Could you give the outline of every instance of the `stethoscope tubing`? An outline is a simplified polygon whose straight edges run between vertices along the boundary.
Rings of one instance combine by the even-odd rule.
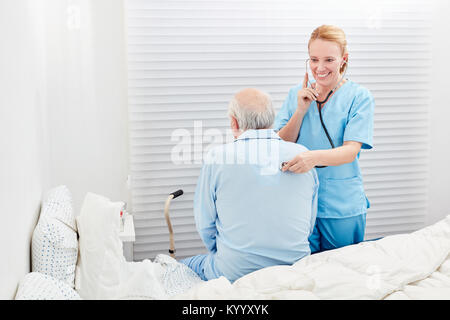
[[[344,72],[341,78],[341,79],[336,85],[328,94],[326,98],[322,101],[316,101],[316,103],[318,107],[319,116],[321,124],[323,129],[332,148],[334,150],[335,146],[329,133],[323,120],[322,112],[322,106],[327,102],[329,98],[338,87],[345,77],[347,69],[346,67],[344,71]],[[306,59],[305,63],[306,71],[307,73],[308,71],[308,61],[311,59]],[[315,168],[324,168],[328,166],[326,166],[315,166]],[[312,88],[312,85],[308,78],[308,83]]]

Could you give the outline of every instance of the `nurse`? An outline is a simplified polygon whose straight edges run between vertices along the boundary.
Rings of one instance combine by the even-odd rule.
[[[370,205],[364,191],[359,162],[360,149],[372,149],[373,128],[374,99],[369,90],[358,84],[343,77],[348,65],[347,41],[343,30],[335,26],[323,25],[313,31],[308,44],[309,66],[314,79],[308,88],[308,71],[302,84],[292,88],[275,120],[274,128],[283,140],[300,143],[310,150],[299,154],[285,164],[282,170],[297,173],[304,173],[316,167],[319,179],[318,213],[314,230],[309,240],[312,253],[341,247],[363,241],[366,221],[366,212]],[[324,99],[321,110],[322,118],[329,137],[322,126],[318,107]]]

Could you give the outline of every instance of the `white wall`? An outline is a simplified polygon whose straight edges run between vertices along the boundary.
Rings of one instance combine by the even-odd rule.
[[[450,89],[449,85],[450,65],[449,59],[450,51],[450,25],[448,19],[450,15],[450,1],[446,0],[433,0],[433,13],[432,78],[430,120],[430,136],[431,140],[430,151],[430,169],[429,192],[429,212],[428,223],[431,224],[441,219],[450,214],[450,149],[450,99],[448,96]]]
[[[30,245],[32,233],[38,217],[42,196],[49,188],[62,184],[66,184],[73,193],[75,210],[78,215],[85,194],[89,191],[104,195],[114,200],[128,200],[126,181],[128,173],[128,114],[127,110],[125,54],[122,0],[1,0],[0,5],[0,90],[0,198],[1,202],[0,245],[0,300],[14,297],[19,280],[30,271]]]
[[[66,184],[73,194],[75,210],[78,214],[86,192],[94,192],[108,197],[114,200],[129,200],[125,182],[128,174],[128,122],[125,53],[122,0],[46,0],[45,11],[46,43],[47,97],[49,112],[49,131],[51,151],[51,184],[55,186],[61,184]]]
[[[18,282],[30,269],[30,251],[31,235],[39,213],[42,192],[48,185],[48,176],[46,169],[48,151],[45,141],[45,121],[46,111],[43,102],[43,89],[40,81],[41,67],[36,40],[38,35],[28,1],[6,0],[0,2],[0,37],[1,41],[0,56],[0,171],[0,299],[14,298]]]

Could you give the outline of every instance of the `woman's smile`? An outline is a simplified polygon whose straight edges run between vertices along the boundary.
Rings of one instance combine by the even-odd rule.
[[[326,77],[332,73],[330,72],[326,72],[328,73],[318,73],[317,76],[318,78],[322,78],[322,79]]]

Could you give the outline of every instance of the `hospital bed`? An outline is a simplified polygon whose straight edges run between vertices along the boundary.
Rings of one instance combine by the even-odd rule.
[[[400,234],[308,256],[290,266],[272,266],[251,273],[231,283],[223,277],[208,281],[202,281],[188,268],[169,256],[162,254],[152,261],[148,259],[141,262],[127,262],[123,255],[123,247],[120,238],[120,220],[115,218],[120,211],[123,203],[111,201],[104,197],[90,193],[86,196],[79,216],[75,218],[71,206],[70,193],[63,185],[52,190],[44,200],[40,217],[33,235],[33,272],[25,276],[19,284],[16,299],[228,299],[450,299],[450,216],[430,226],[409,234]],[[52,256],[40,256],[45,250],[52,251]],[[45,265],[45,259],[53,263]]]

